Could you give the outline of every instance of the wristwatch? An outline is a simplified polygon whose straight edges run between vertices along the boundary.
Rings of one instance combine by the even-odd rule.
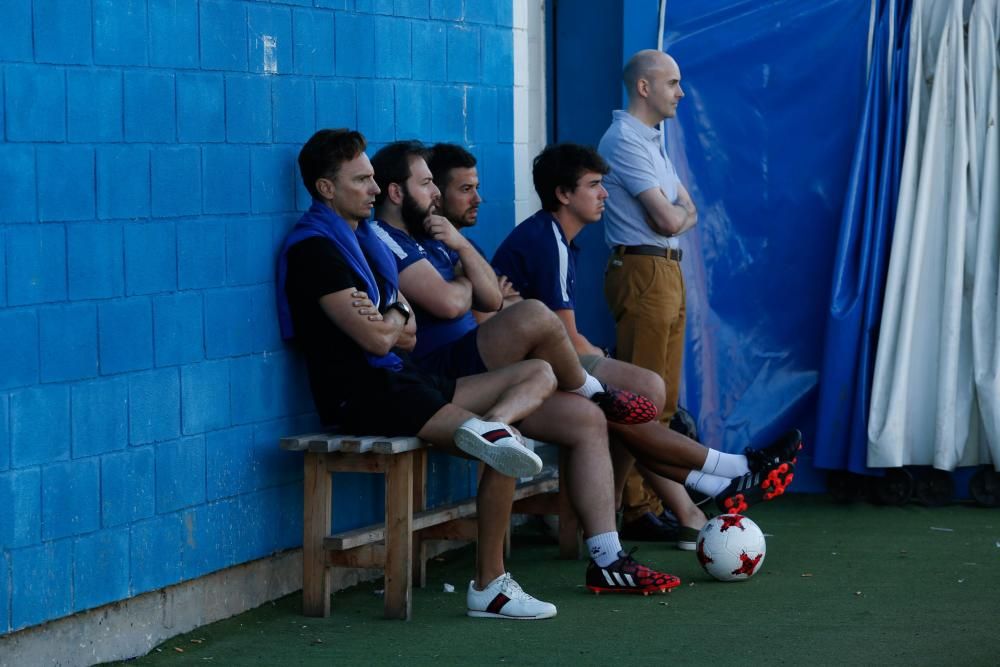
[[[386,311],[395,310],[404,316],[404,326],[409,323],[412,313],[411,309],[407,303],[396,301],[388,305]]]

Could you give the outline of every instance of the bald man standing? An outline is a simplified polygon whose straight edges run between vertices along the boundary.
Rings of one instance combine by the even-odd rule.
[[[644,50],[635,54],[624,67],[623,78],[628,100],[627,110],[614,110],[612,122],[597,148],[612,169],[603,182],[609,194],[604,215],[606,241],[612,251],[605,278],[605,296],[616,322],[617,358],[657,372],[665,380],[667,396],[659,418],[668,423],[677,409],[685,321],[685,290],[680,264],[682,253],[675,238],[693,227],[697,221],[697,208],[680,180],[666,152],[661,122],[674,117],[683,93],[679,66],[669,55],[657,50]],[[653,484],[684,526],[699,527],[705,516],[688,501],[683,489],[674,483]],[[653,501],[641,491],[639,479],[632,475],[625,488],[625,524],[642,519],[653,509]]]

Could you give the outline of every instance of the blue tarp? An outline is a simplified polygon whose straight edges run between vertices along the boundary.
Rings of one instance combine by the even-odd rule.
[[[836,250],[865,97],[869,3],[850,0],[805,2],[668,2],[664,46],[679,62],[686,96],[676,122],[667,122],[668,150],[700,208],[700,225],[684,237],[688,304],[685,386],[681,402],[696,415],[705,443],[731,452],[765,441],[793,424],[807,432],[806,460],[810,454]],[[796,487],[801,490],[824,488],[805,474]]]

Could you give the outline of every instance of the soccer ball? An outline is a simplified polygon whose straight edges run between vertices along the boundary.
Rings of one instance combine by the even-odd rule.
[[[721,581],[742,581],[748,579],[758,571],[763,563],[766,550],[765,538],[757,524],[747,517],[736,514],[723,514],[710,519],[701,530],[698,537],[696,555],[703,569],[713,577]]]

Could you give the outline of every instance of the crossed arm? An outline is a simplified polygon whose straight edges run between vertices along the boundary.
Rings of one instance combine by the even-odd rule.
[[[664,236],[676,236],[692,228],[697,222],[698,216],[696,207],[689,194],[682,184],[678,183],[678,196],[675,202],[670,202],[660,187],[654,187],[639,193],[638,198],[646,212],[646,221],[652,230]]]
[[[411,351],[416,343],[416,319],[411,316],[408,322],[402,314],[395,310],[388,310],[384,315],[380,314],[365,292],[353,289],[345,289],[322,296],[319,301],[321,307],[328,317],[366,352],[380,356],[387,354],[395,347]],[[401,292],[397,297],[400,302],[407,303]]]

